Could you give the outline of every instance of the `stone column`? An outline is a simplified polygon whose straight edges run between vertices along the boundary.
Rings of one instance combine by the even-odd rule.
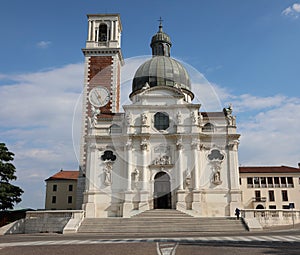
[[[131,182],[132,164],[132,140],[133,139],[129,138],[126,144],[126,159],[127,177],[126,190],[129,191],[133,190],[132,189],[131,186]]]
[[[126,152],[125,151],[126,158],[126,162],[127,176],[124,178],[127,178],[126,183],[126,185],[124,195],[123,213],[123,217],[125,218],[129,218],[131,217],[131,213],[134,207],[133,206],[133,200],[132,202],[133,196],[133,192],[131,186],[132,163],[132,140],[133,139],[129,138],[126,144],[125,148]]]
[[[178,190],[183,190],[183,173],[182,156],[183,144],[181,139],[179,140],[178,140],[176,145],[178,153],[177,166],[178,182]]]
[[[241,208],[242,206],[241,199],[242,201],[242,193],[240,189],[239,182],[239,174],[238,153],[238,146],[239,142],[236,140],[234,140],[229,142],[227,146],[228,150],[228,169],[230,178],[229,183],[230,194],[231,198],[230,202],[229,215],[234,216],[235,207],[236,208]]]
[[[113,41],[114,39],[114,21],[111,21],[111,25],[110,36],[110,40]]]
[[[143,138],[141,144],[140,143],[142,154],[142,167],[141,165],[142,171],[141,169],[142,179],[140,195],[140,202],[139,209],[142,211],[148,210],[149,208],[149,199],[148,194],[149,196],[148,184],[149,182],[147,165],[148,163],[148,146],[149,148],[148,140],[145,138]]]
[[[186,204],[185,200],[186,194],[185,190],[183,190],[183,161],[182,157],[183,152],[182,151],[184,146],[183,145],[182,138],[180,138],[179,140],[178,138],[176,145],[178,153],[178,157],[176,165],[177,165],[176,171],[177,169],[178,182],[177,199],[176,208],[177,210],[185,212],[186,210]]]
[[[199,184],[200,180],[200,176],[199,161],[199,139],[194,139],[191,145],[193,153],[194,167],[194,190],[199,190],[200,186]]]
[[[86,171],[86,191],[84,194],[84,201],[83,208],[85,211],[87,219],[88,218],[94,218],[96,214],[95,205],[95,193],[96,189],[95,184],[95,178],[97,167],[98,166],[99,168],[99,165],[97,161],[97,148],[95,142],[96,141],[94,141],[89,144],[88,151],[87,155],[88,155]]]

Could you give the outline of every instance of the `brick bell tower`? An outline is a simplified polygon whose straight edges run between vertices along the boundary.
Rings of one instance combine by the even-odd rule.
[[[121,49],[121,36],[122,26],[119,14],[87,14],[88,22],[88,34],[85,48],[82,49],[85,59],[83,99],[82,130],[80,153],[80,176],[78,180],[77,205],[78,210],[82,205],[85,180],[86,158],[87,153],[86,142],[86,137],[88,129],[89,121],[93,116],[93,112],[100,111],[100,114],[110,115],[119,112],[120,104],[120,73],[123,60]]]

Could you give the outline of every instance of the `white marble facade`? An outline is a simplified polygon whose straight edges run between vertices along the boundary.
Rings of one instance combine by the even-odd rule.
[[[201,112],[201,105],[192,103],[193,93],[187,89],[183,89],[179,86],[168,86],[145,84],[130,95],[131,104],[122,106],[125,112],[103,115],[99,114],[89,122],[85,136],[86,159],[85,176],[85,188],[83,202],[83,208],[86,212],[86,217],[129,217],[150,209],[174,209],[185,212],[196,217],[233,216],[236,207],[241,207],[241,192],[239,184],[238,144],[239,134],[236,133],[236,122],[230,106],[217,112]]]

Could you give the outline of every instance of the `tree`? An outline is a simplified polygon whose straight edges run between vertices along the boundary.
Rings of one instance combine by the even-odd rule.
[[[17,203],[21,202],[21,196],[23,192],[21,188],[11,184],[10,182],[17,179],[15,172],[16,171],[15,167],[11,162],[14,158],[14,153],[10,152],[4,143],[0,143],[0,210],[13,209],[15,203]]]

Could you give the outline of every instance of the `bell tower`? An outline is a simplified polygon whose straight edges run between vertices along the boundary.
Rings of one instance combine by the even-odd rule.
[[[80,184],[80,179],[78,184],[83,186],[82,188],[79,187],[77,195],[77,207],[79,208],[82,203],[82,194],[84,190],[84,179],[85,174],[87,150],[86,145],[86,138],[89,120],[95,111],[100,112],[100,114],[110,115],[119,112],[120,104],[120,73],[123,60],[121,49],[121,38],[122,26],[119,14],[87,14],[88,22],[88,33],[85,48],[82,49],[85,59],[85,63],[83,95],[82,128],[80,155],[80,175],[83,180],[81,180],[82,184]]]

